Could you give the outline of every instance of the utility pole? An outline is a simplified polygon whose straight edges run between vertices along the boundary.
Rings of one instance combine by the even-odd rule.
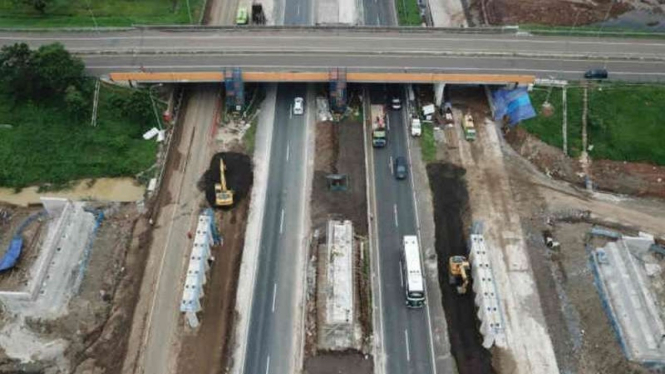
[[[562,104],[563,116],[562,127],[563,151],[566,156],[568,155],[567,132],[567,85],[563,85],[562,90]]]

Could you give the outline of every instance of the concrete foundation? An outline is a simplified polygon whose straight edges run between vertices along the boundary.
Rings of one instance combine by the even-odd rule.
[[[652,367],[665,367],[665,326],[654,294],[650,286],[649,271],[649,263],[644,260],[650,246],[654,243],[653,237],[646,236],[638,237],[623,237],[615,242],[609,242],[604,248],[597,248],[593,251],[592,264],[599,292],[610,321],[616,332],[623,350],[628,359]]]

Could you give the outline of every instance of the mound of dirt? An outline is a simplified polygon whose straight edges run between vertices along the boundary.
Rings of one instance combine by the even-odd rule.
[[[220,158],[222,158],[226,166],[226,178],[227,188],[234,191],[234,205],[236,205],[248,195],[253,182],[253,171],[250,157],[244,154],[232,152],[222,152],[214,155],[208,169],[204,174],[199,184],[199,188],[205,191],[206,199],[211,206],[215,207],[215,198],[214,185],[220,181],[220,170],[219,166]]]
[[[606,160],[593,160],[591,164],[590,173],[595,188],[605,191],[636,196],[665,198],[665,166],[660,166],[644,163],[636,163]],[[579,186],[583,186],[583,178],[579,176],[582,171],[579,161],[563,154],[562,150],[547,144],[520,127],[516,127],[505,134],[505,139],[520,155],[528,160],[544,173],[551,176]]]
[[[473,2],[472,7],[481,13],[485,11],[487,21],[492,25],[535,24],[561,26],[577,26],[591,24],[603,21],[606,17],[613,18],[634,8],[627,2],[615,2],[611,0],[597,0],[592,2],[574,1],[528,0],[495,0]]]
[[[313,357],[310,357],[305,360],[304,367],[305,374],[366,374],[373,373],[373,360],[371,356],[366,356],[354,350],[340,352],[323,352]]]

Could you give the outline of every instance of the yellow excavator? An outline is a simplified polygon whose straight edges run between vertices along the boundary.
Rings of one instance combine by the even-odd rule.
[[[469,282],[470,264],[465,256],[456,255],[458,256],[451,256],[449,259],[449,283],[452,285],[456,285],[456,290],[458,294],[462,295],[467,293]]]
[[[225,175],[226,167],[224,161],[220,157],[220,183],[214,185],[215,192],[216,206],[223,207],[227,207],[233,205],[234,199],[233,201],[234,191],[227,188]]]

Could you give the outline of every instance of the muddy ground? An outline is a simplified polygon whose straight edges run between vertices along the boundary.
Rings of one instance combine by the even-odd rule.
[[[308,304],[305,372],[309,374],[348,373],[373,373],[373,358],[354,350],[343,352],[335,352],[319,351],[316,347],[316,293],[312,291],[316,286],[316,256],[318,245],[325,242],[326,223],[330,218],[352,220],[357,241],[366,238],[368,231],[367,222],[366,183],[363,144],[363,127],[361,123],[348,119],[339,123],[327,122],[317,123],[315,143],[316,149],[312,193],[310,206],[311,210],[312,230],[319,232],[318,240],[311,246],[308,269]],[[356,268],[356,284],[357,300],[362,300],[356,307],[360,309],[360,322],[365,338],[371,333],[371,318],[369,300],[370,279],[364,276],[363,267],[358,253]],[[347,174],[349,183],[347,191],[329,191],[326,178],[327,174]]]
[[[551,0],[471,0],[470,7],[478,19],[476,20],[478,24],[488,23],[494,25],[538,24],[543,25],[571,26],[575,25],[579,26],[601,22],[608,16],[612,18],[631,10],[633,6],[631,1],[617,2],[610,0],[581,1]],[[640,6],[639,1],[634,1]]]
[[[464,176],[466,172],[463,168],[451,164],[433,163],[427,166],[427,171],[433,198],[434,210],[434,219],[436,228],[435,243],[438,258],[439,276],[439,282],[442,293],[442,301],[445,311],[452,354],[455,358],[460,374],[492,373],[490,352],[481,346],[481,337],[477,329],[476,308],[474,302],[474,294],[469,286],[469,292],[465,295],[458,295],[454,286],[449,284],[447,260],[453,255],[468,255],[466,240],[470,225],[469,197]]]
[[[240,200],[231,210],[218,211],[216,217],[223,240],[223,244],[214,248],[212,253],[216,260],[211,267],[208,281],[205,287],[205,296],[203,304],[203,312],[198,315],[202,325],[195,331],[189,331],[185,333],[178,360],[178,373],[192,373],[211,374],[224,373],[229,365],[232,344],[231,340],[235,316],[234,312],[237,284],[244,245],[244,237],[250,198]]]
[[[665,198],[665,166],[660,166],[644,163],[634,163],[606,160],[591,160],[590,171],[594,187],[603,191],[635,196]],[[542,172],[555,178],[564,180],[578,186],[583,187],[584,182],[580,174],[582,169],[578,160],[566,156],[561,149],[546,144],[522,128],[518,126],[507,131],[504,136],[507,142],[522,156],[539,168]]]
[[[205,191],[206,199],[209,205],[215,207],[215,198],[214,185],[220,182],[220,158],[224,160],[226,168],[225,172],[227,188],[234,191],[234,206],[238,205],[249,193],[253,182],[252,165],[250,157],[245,154],[234,152],[224,152],[215,154],[211,160],[209,168],[204,174],[198,184],[199,189]]]
[[[29,281],[29,273],[31,268],[38,257],[41,244],[48,230],[46,217],[36,219],[25,226],[21,235],[23,239],[23,244],[20,257],[14,268],[0,273],[0,290],[10,290],[17,291],[27,286]],[[21,225],[31,216],[39,213],[44,208],[40,207],[32,207],[26,208],[9,205],[0,204],[0,258],[5,254],[14,236]]]

